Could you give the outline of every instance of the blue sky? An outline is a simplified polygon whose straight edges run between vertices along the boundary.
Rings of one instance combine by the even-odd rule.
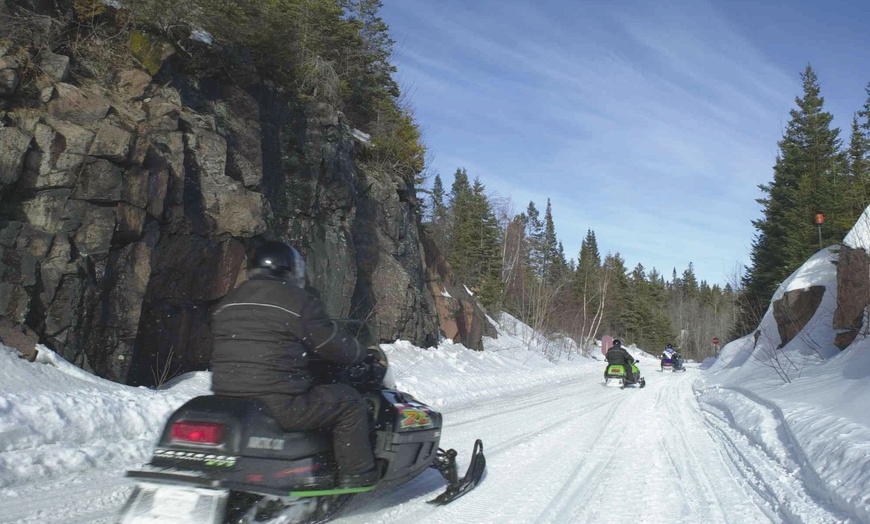
[[[386,0],[381,13],[394,39],[398,80],[408,93],[432,156],[432,166],[449,189],[457,166],[480,178],[491,194],[511,201],[516,214],[533,200],[542,213],[550,197],[558,236],[568,256],[575,259],[588,227],[595,231],[601,253],[620,252],[630,269],[640,262],[649,270],[654,266],[668,278],[675,266],[679,274],[692,261],[698,278],[725,284],[739,264],[748,264],[754,230],[750,221],[760,217],[758,184],[770,181],[779,139],[801,87],[799,74],[809,62],[818,74],[827,108],[846,137],[853,113],[865,102],[864,88],[870,80],[870,7],[865,0],[843,0],[774,2],[763,0],[679,0],[667,2],[608,0]]]

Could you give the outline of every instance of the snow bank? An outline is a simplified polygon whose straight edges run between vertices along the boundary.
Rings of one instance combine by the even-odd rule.
[[[128,387],[103,380],[72,365],[44,346],[40,346],[37,361],[33,364],[19,358],[17,352],[0,344],[0,487],[63,473],[81,471],[103,465],[120,465],[136,463],[147,457],[168,414],[187,399],[208,389],[210,379],[206,373],[191,374],[160,391]]]
[[[750,442],[801,480],[813,497],[826,501],[836,510],[852,516],[860,522],[870,522],[870,402],[870,339],[860,339],[842,353],[834,344],[833,317],[836,306],[836,247],[820,250],[779,287],[772,300],[777,300],[789,291],[815,286],[825,286],[825,292],[817,311],[800,334],[783,347],[771,305],[755,333],[729,343],[709,367],[710,373],[695,386],[698,399],[712,415],[723,417]],[[849,242],[859,243],[859,239],[870,237],[870,230],[863,226],[855,229]]]
[[[158,391],[131,387],[104,380],[78,368],[41,345],[35,364],[20,359],[17,352],[0,344],[0,489],[42,478],[74,474],[100,467],[124,469],[147,461],[160,430],[169,414],[188,399],[209,392],[211,376],[208,372],[190,373],[177,378]],[[434,406],[447,407],[526,388],[557,382],[576,372],[576,365],[591,365],[593,361],[577,358],[570,366],[551,363],[533,343],[532,350],[521,340],[503,332],[498,339],[485,339],[483,352],[472,351],[460,345],[446,342],[435,348],[423,349],[403,341],[382,345],[390,360],[392,373],[399,388]],[[514,319],[507,318],[512,330],[530,335],[531,330]]]

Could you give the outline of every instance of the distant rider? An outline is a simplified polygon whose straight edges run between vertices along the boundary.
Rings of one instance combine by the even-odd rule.
[[[632,365],[636,360],[622,347],[621,339],[614,339],[611,347],[607,352],[606,358],[608,362],[608,366],[615,365],[622,365],[625,370],[625,383],[627,384],[636,382],[632,370]]]
[[[362,363],[368,352],[359,341],[328,316],[321,301],[305,291],[305,262],[298,250],[288,244],[272,241],[257,248],[249,266],[248,279],[223,298],[212,314],[211,327],[213,336],[212,371],[212,389],[217,396],[256,398],[263,402],[285,431],[306,431],[324,428],[332,431],[334,452],[339,471],[338,488],[370,486],[377,482],[378,476],[370,443],[367,407],[359,391],[346,384],[313,385],[309,360],[313,355],[340,364]]]
[[[669,343],[663,352],[662,357],[662,361],[666,360],[670,360],[674,368],[674,369],[678,369],[679,365],[677,358],[677,352],[673,349],[672,344]]]

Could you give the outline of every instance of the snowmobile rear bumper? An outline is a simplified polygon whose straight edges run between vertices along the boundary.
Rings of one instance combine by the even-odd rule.
[[[219,524],[223,521],[230,490],[207,488],[163,482],[142,482],[137,484],[122,511],[119,524],[155,524],[163,522],[171,522],[179,524]]]

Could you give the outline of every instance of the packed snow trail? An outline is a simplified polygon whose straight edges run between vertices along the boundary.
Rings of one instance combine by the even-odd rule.
[[[641,368],[647,379],[646,389],[622,389],[603,386],[603,365],[578,368],[576,378],[443,409],[445,424],[442,446],[458,449],[462,468],[475,438],[484,440],[488,468],[479,488],[447,506],[435,507],[425,503],[443,490],[443,479],[431,470],[398,489],[358,496],[334,522],[347,524],[404,522],[427,523],[562,523],[653,522],[676,523],[783,522],[848,522],[813,501],[797,481],[713,413],[703,410],[696,399],[692,384],[702,376],[696,367],[682,373],[648,371],[654,361],[646,359]],[[0,489],[0,523],[112,523],[132,485],[118,471],[102,470],[75,477]],[[781,507],[776,501],[789,500]]]

